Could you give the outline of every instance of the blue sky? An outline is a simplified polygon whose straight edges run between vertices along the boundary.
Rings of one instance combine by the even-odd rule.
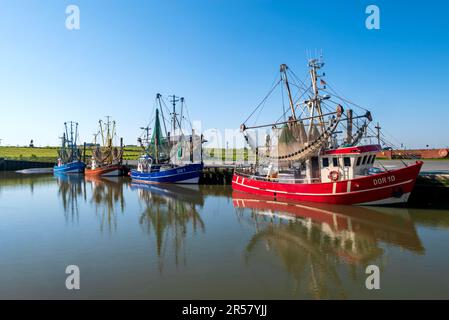
[[[404,142],[408,147],[449,146],[449,67],[449,35],[447,21],[449,6],[446,1],[409,2],[405,1],[277,1],[260,0],[156,1],[50,0],[44,1],[2,0],[0,4],[0,138],[3,145],[27,144],[32,137],[37,145],[57,145],[64,121],[73,120],[80,122],[80,136],[83,141],[91,141],[99,118],[109,115],[117,120],[119,133],[127,144],[135,144],[141,127],[149,121],[157,92],[185,96],[192,120],[202,120],[202,128],[237,128],[267,92],[281,63],[286,63],[300,76],[306,76],[306,51],[322,50],[326,61],[326,81],[351,100],[368,107],[387,133],[393,136],[396,143]],[[80,6],[81,30],[70,31],[65,28],[65,8],[71,4]],[[365,29],[365,9],[370,3],[380,7],[381,30]],[[273,111],[273,117],[279,115],[279,108]],[[270,110],[265,109],[265,114],[271,117]]]

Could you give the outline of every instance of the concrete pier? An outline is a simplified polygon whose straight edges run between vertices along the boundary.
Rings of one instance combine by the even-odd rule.
[[[54,163],[46,162],[33,161],[11,160],[0,158],[0,171],[14,171],[26,169],[37,168],[52,168],[54,165]]]

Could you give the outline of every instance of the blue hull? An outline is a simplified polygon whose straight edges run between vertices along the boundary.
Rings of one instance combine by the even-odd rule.
[[[144,183],[164,183],[197,184],[199,180],[200,175],[203,169],[203,164],[189,164],[162,171],[149,173],[145,172],[140,172],[136,170],[131,170],[131,179],[137,182]]]
[[[53,171],[54,169],[54,173],[83,173],[86,166],[85,163],[84,163],[80,161],[76,161],[58,166],[54,166]]]

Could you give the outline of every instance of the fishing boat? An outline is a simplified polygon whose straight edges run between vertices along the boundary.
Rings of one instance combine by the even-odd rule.
[[[361,107],[338,95],[323,78],[325,74],[318,74],[325,63],[320,59],[309,59],[311,85],[307,85],[302,81],[283,63],[280,68],[280,77],[269,93],[241,126],[241,130],[248,145],[255,152],[255,162],[249,167],[237,167],[234,172],[232,184],[234,190],[276,198],[284,198],[302,201],[352,205],[379,205],[403,203],[407,202],[423,163],[419,161],[412,164],[403,163],[405,167],[391,170],[375,167],[376,155],[381,149],[381,145],[370,140],[376,135],[370,135],[372,115],[366,108]],[[257,110],[267,104],[267,99],[278,85],[285,89],[289,107],[283,106],[283,114],[276,122],[262,125],[248,123]],[[354,106],[362,110],[362,115],[357,115],[353,109],[344,110],[343,104]],[[291,88],[298,88],[298,93],[294,96]],[[290,79],[297,79],[296,84]]]
[[[94,138],[91,161],[88,167],[85,171],[85,174],[89,176],[101,176],[105,177],[112,176],[119,176],[126,175],[129,170],[126,166],[123,165],[123,138],[120,139],[120,147],[113,147],[113,140],[116,136],[116,121],[110,121],[110,117],[108,115],[105,123],[101,120],[99,120],[99,131],[94,134]],[[102,145],[100,146],[97,142],[97,138],[100,134]]]
[[[130,175],[131,179],[135,182],[144,183],[168,183],[197,184],[203,168],[202,155],[202,137],[195,134],[194,130],[190,127],[191,131],[191,135],[187,135],[183,126],[185,109],[184,98],[179,98],[174,95],[171,98],[172,110],[170,111],[162,98],[161,94],[157,94],[154,118],[154,127],[150,138],[150,126],[143,127],[144,133],[143,140],[140,136],[138,140],[144,152],[140,158],[136,170],[131,170]],[[171,114],[171,132],[167,132],[167,127],[166,120],[164,116],[164,108]],[[176,106],[177,102],[181,102],[181,111],[178,113]],[[162,123],[165,135],[163,134],[161,124],[160,113],[162,117]]]
[[[54,166],[53,171],[55,173],[83,173],[85,169],[86,165],[81,159],[81,150],[77,147],[78,131],[78,123],[70,121],[71,122],[64,122],[65,130],[61,139],[62,141],[61,147],[58,153],[57,165]],[[70,132],[69,134],[68,127],[70,127]]]

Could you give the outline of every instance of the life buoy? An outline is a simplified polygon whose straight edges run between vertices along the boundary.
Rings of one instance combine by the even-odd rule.
[[[331,181],[335,181],[339,180],[340,175],[338,171],[333,170],[333,171],[330,172],[328,176],[328,177]]]

